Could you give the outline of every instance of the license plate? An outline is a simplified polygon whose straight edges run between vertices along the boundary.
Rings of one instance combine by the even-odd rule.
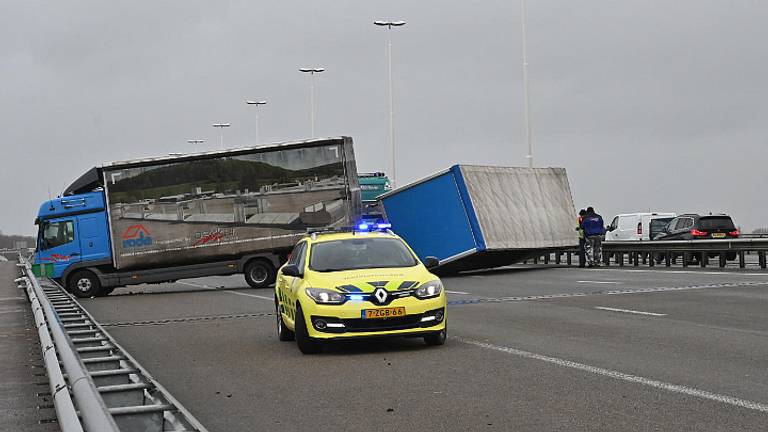
[[[367,309],[362,311],[362,319],[381,319],[386,318],[401,317],[406,315],[405,307],[389,307],[391,308]]]
[[[712,237],[715,238],[725,238],[726,236],[726,234],[724,233],[712,233]]]

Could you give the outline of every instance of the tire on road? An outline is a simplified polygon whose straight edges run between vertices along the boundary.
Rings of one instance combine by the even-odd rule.
[[[286,327],[285,323],[283,319],[280,311],[279,300],[276,294],[275,298],[276,314],[277,318],[276,320],[278,337],[280,341],[293,341],[295,338],[295,333]]]
[[[253,288],[264,288],[275,282],[276,271],[273,265],[265,259],[254,259],[247,263],[244,269],[244,274],[246,282]]]
[[[67,289],[74,295],[79,298],[87,298],[101,295],[103,290],[97,276],[92,272],[88,270],[78,270],[67,278]]]
[[[322,342],[317,340],[309,335],[308,330],[300,304],[297,303],[296,307],[295,328],[295,337],[299,350],[304,354],[316,354],[322,352]]]
[[[424,340],[427,346],[437,346],[444,345],[446,341],[447,335],[447,325],[442,331],[434,332],[424,336]]]

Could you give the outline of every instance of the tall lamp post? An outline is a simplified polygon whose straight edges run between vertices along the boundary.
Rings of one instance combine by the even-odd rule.
[[[314,96],[314,74],[324,72],[326,69],[319,67],[303,67],[298,70],[304,73],[310,73],[310,115],[311,137],[314,138],[315,136],[315,119]]]
[[[254,106],[256,113],[256,141],[257,145],[260,141],[259,134],[259,121],[258,110],[259,106],[268,104],[266,100],[261,101],[247,100],[246,99],[245,103],[250,106]]]
[[[212,125],[212,126],[219,129],[219,139],[220,149],[223,150],[224,148],[224,131],[223,133],[224,128],[230,127],[232,125],[229,123],[216,123]]]
[[[194,145],[192,146],[199,145],[205,143],[205,140],[199,139],[188,139],[187,142],[189,144]]]
[[[533,159],[529,104],[529,90],[528,67],[527,40],[527,28],[526,24],[527,16],[527,0],[521,0],[521,19],[522,41],[522,61],[523,75],[524,97],[524,110],[525,132],[528,149],[527,159],[529,168],[534,167]]]
[[[396,164],[395,144],[394,133],[394,117],[393,94],[392,65],[392,44],[391,31],[393,27],[399,27],[405,25],[405,21],[388,21],[378,20],[373,22],[374,24],[381,27],[386,27],[389,31],[387,32],[388,38],[387,50],[388,60],[388,89],[389,111],[389,137],[391,153],[391,172],[392,176],[391,180],[393,189],[396,186],[397,181]]]

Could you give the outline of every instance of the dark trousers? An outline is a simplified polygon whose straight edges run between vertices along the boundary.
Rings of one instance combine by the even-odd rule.
[[[579,241],[579,252],[578,256],[579,262],[579,267],[585,267],[586,263],[586,254],[585,250],[586,242],[584,238],[580,238]]]

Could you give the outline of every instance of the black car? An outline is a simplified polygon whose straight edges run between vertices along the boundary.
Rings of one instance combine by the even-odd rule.
[[[738,238],[740,234],[739,230],[735,226],[730,216],[722,214],[715,215],[682,214],[671,220],[663,231],[655,236],[652,240],[691,240],[714,239],[727,239]],[[726,254],[726,259],[733,260],[736,256],[736,252]],[[698,254],[692,254],[692,258],[698,259]],[[716,254],[710,254],[710,258],[716,256]]]

